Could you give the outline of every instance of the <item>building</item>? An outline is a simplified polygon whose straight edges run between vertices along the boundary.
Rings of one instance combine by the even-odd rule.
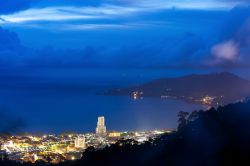
[[[122,136],[121,135],[121,133],[119,132],[110,132],[109,135],[110,138],[114,138]]]
[[[98,120],[96,130],[96,135],[99,136],[103,137],[106,136],[106,131],[105,120],[104,116],[100,116],[102,117],[98,117]]]
[[[85,141],[85,137],[83,136],[77,136],[75,140],[75,147],[78,148],[85,148],[86,146]]]

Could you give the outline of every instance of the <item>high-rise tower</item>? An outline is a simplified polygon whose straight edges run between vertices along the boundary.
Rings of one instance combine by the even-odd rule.
[[[86,147],[85,142],[85,137],[83,136],[77,136],[75,140],[75,147],[78,148],[85,148]]]
[[[98,120],[96,130],[96,135],[104,137],[105,135],[106,137],[106,131],[105,120],[104,116],[100,116],[99,118],[98,116]]]

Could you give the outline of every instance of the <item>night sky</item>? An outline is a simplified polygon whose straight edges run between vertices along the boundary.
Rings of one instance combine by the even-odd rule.
[[[82,98],[75,93],[93,94],[110,88],[121,87],[163,77],[184,75],[194,73],[203,73],[223,71],[233,72],[243,77],[250,79],[249,67],[250,63],[250,0],[244,0],[104,0],[13,0],[9,1],[1,0],[0,8],[0,105],[18,117],[36,116],[34,109],[40,108],[40,112],[48,114],[59,108],[64,116],[58,118],[65,118],[70,111],[63,106],[59,107],[53,103],[62,101],[69,105],[74,104],[73,108],[85,109],[81,105],[81,101],[74,103]],[[48,129],[53,120],[46,120],[46,125],[36,125],[44,131],[56,132],[66,130],[86,131],[90,129],[75,129],[80,125],[88,127],[95,125],[98,114],[103,114],[111,118],[109,110],[102,112],[94,112],[88,111],[84,113],[86,124],[79,121],[70,127],[64,127],[62,122],[56,124],[56,129]],[[121,125],[116,129],[126,129],[125,125]],[[24,121],[37,121],[29,117]],[[36,127],[28,127],[28,130],[34,131]],[[74,96],[75,100],[71,101],[68,96]],[[168,127],[158,124],[154,127]],[[74,123],[73,115],[69,122]],[[67,97],[61,99],[60,93]],[[172,127],[174,122],[167,124]],[[128,129],[133,128],[132,124]],[[94,103],[94,98],[90,103]]]

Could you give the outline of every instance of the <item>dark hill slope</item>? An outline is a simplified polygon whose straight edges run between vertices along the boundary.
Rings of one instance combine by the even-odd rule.
[[[114,89],[109,91],[108,94],[113,95],[132,95],[132,93],[137,91],[139,92],[143,92],[143,96],[145,97],[149,96],[154,97],[161,97],[163,96],[173,98],[182,99],[190,101],[199,101],[207,96],[214,97],[216,102],[219,102],[223,104],[227,104],[246,97],[250,95],[250,81],[239,77],[233,74],[224,72],[224,73],[209,74],[203,75],[195,75],[197,74],[182,77],[174,78],[165,78],[152,81],[138,86],[130,87],[122,89]]]

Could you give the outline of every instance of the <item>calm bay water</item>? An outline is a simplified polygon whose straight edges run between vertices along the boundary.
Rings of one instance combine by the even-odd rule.
[[[173,128],[177,127],[177,115],[179,111],[192,111],[196,109],[202,109],[203,107],[199,105],[176,100],[169,100],[157,98],[145,98],[141,100],[134,100],[130,97],[122,96],[112,96],[96,95],[97,92],[102,92],[108,89],[137,84],[154,79],[164,77],[184,75],[194,73],[194,71],[178,71],[154,70],[150,71],[140,70],[133,71],[123,70],[101,70],[97,69],[73,70],[52,69],[46,70],[29,70],[14,72],[9,72],[1,73],[0,92],[0,106],[4,108],[8,109],[8,116],[21,119],[26,123],[22,131],[37,132],[42,132],[57,133],[66,131],[87,132],[95,131],[97,116],[101,115],[105,116],[108,130],[139,130]]]
[[[200,108],[201,106],[193,104],[189,104],[181,101],[173,100],[164,100],[153,98],[145,98],[142,100],[134,100],[128,97],[110,96],[101,96],[89,94],[71,94],[67,93],[49,96],[44,93],[34,94],[23,96],[19,94],[12,97],[12,101],[10,98],[5,98],[4,104],[16,117],[20,117],[25,121],[27,130],[30,131],[53,132],[72,131],[94,131],[96,126],[97,116],[101,115],[105,116],[108,129],[113,130],[128,130],[164,128],[172,128],[176,127],[177,113],[181,110],[189,111]]]

